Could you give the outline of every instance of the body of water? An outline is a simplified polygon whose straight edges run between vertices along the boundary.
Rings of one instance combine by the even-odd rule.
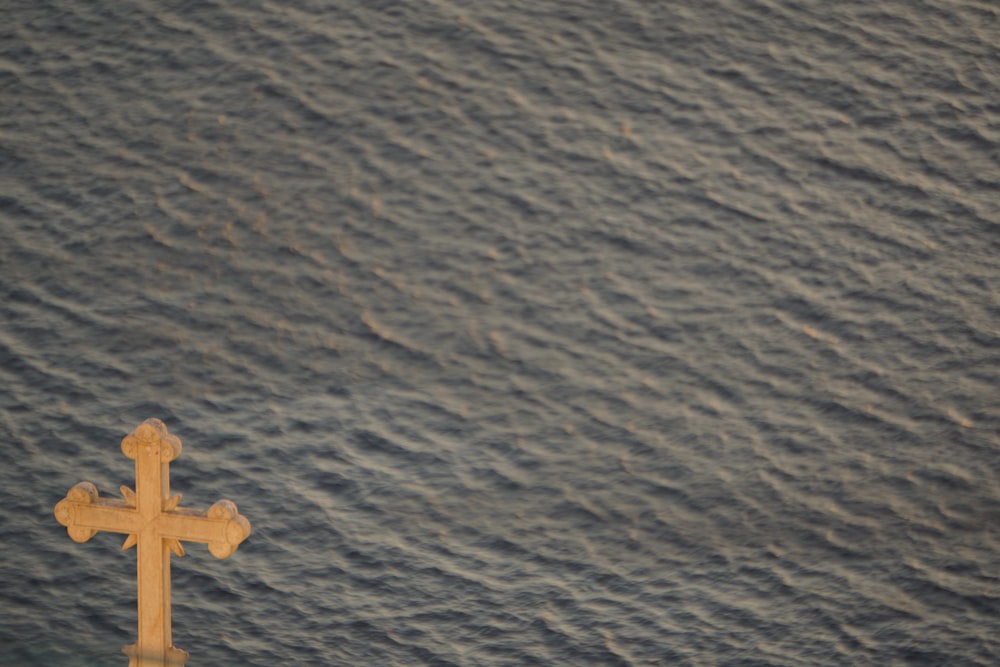
[[[135,555],[112,533],[73,543],[51,512],[70,486],[86,478],[108,495],[133,478],[118,442],[147,417],[161,417],[186,446],[172,466],[172,485],[193,508],[231,497],[255,528],[237,554],[220,562],[198,544],[174,562],[174,643],[192,653],[188,666],[814,665],[997,665],[1000,649],[1000,6],[982,0],[597,2],[84,2],[7,1],[0,41],[0,665],[60,667],[125,664],[118,647],[135,640]]]

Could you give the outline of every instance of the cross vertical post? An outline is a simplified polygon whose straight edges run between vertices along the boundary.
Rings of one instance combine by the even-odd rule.
[[[168,432],[163,422],[157,419],[147,419],[121,441],[123,454],[135,460],[135,490],[122,485],[122,499],[101,497],[93,484],[84,481],[75,485],[55,507],[54,514],[75,542],[85,542],[99,530],[128,534],[122,549],[137,546],[138,641],[122,649],[130,658],[129,667],[182,667],[189,653],[172,645],[170,553],[184,556],[181,540],[207,543],[213,556],[224,558],[231,554],[250,533],[250,523],[238,511],[234,502],[222,499],[205,511],[179,507],[180,495],[170,496],[169,463],[181,454],[181,440]]]

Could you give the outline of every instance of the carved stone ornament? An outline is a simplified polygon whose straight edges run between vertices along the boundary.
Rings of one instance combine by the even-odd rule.
[[[99,530],[122,533],[127,535],[122,549],[137,546],[138,612],[138,642],[124,647],[123,651],[129,656],[129,667],[182,667],[188,656],[187,652],[172,645],[171,630],[171,608],[170,555],[184,556],[182,541],[204,542],[215,557],[224,558],[232,554],[251,531],[250,523],[230,500],[220,500],[204,511],[179,507],[181,495],[169,495],[169,462],[181,455],[181,440],[168,432],[164,423],[157,419],[148,419],[122,440],[121,447],[124,454],[135,461],[135,489],[121,486],[122,499],[101,497],[95,485],[86,481],[75,484],[55,507],[53,514],[75,542],[86,542]]]

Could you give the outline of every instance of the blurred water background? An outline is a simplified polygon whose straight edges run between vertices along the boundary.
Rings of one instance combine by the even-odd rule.
[[[174,561],[174,643],[192,653],[188,666],[509,665],[996,665],[1000,659],[1000,261],[1000,6],[988,0],[811,0],[302,2],[5,0],[0,39],[0,665],[66,667],[127,664],[118,647],[135,640],[134,551],[121,552],[119,534],[73,543],[51,513],[68,488],[84,478],[111,495],[134,474],[118,442],[146,417],[161,417],[186,446],[172,466],[172,485],[192,508],[232,497],[255,529],[234,557],[218,562],[199,544]]]

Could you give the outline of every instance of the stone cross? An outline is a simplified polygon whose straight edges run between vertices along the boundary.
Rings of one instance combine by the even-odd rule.
[[[178,457],[182,448],[180,439],[169,433],[163,422],[157,419],[148,419],[122,440],[121,447],[126,456],[135,460],[135,489],[121,486],[123,499],[100,497],[96,487],[90,482],[77,483],[55,507],[54,514],[74,541],[86,542],[99,530],[128,534],[122,549],[137,545],[138,605],[138,641],[122,649],[130,658],[129,667],[182,667],[188,656],[187,652],[172,645],[171,630],[171,603],[170,554],[185,555],[181,540],[207,543],[210,552],[219,559],[229,556],[250,533],[250,524],[232,501],[221,499],[205,511],[179,507],[180,494],[171,496],[169,486],[169,462]]]

